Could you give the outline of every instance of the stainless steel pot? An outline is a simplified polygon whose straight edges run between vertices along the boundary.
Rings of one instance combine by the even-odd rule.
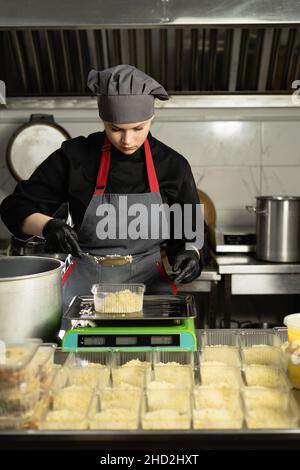
[[[247,210],[256,213],[256,252],[257,258],[268,261],[275,262],[283,262],[287,263],[300,261],[300,197],[284,196],[260,196],[256,198],[256,208],[251,206],[246,206]]]
[[[31,257],[27,256],[19,257],[0,257],[0,338],[6,341],[19,340],[31,337],[37,337],[47,341],[52,341],[56,339],[60,326],[62,314],[62,287],[61,274],[63,263],[55,259],[43,257]]]

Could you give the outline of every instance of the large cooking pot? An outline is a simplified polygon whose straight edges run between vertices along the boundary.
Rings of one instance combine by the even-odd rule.
[[[287,263],[300,261],[300,197],[286,196],[260,196],[256,198],[256,207],[246,206],[247,210],[256,213],[256,252],[257,258],[268,261],[277,262],[283,262]]]
[[[37,337],[47,341],[52,341],[56,340],[60,325],[62,314],[62,291],[61,272],[63,264],[60,260],[44,257],[10,256],[8,257],[0,257],[0,339],[7,341],[20,340],[31,337]]]

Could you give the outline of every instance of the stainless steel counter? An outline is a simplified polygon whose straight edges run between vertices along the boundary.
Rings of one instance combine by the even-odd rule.
[[[242,255],[230,255],[214,256],[217,268],[217,272],[222,275],[223,274],[300,274],[300,263],[284,264],[286,263],[272,263],[256,259],[255,257],[248,254]]]
[[[179,292],[211,292],[213,285],[221,280],[221,276],[218,272],[216,267],[205,267],[202,272],[200,276],[191,283],[183,284],[179,284],[178,287]]]
[[[230,277],[230,286],[231,294],[246,295],[262,295],[279,294],[283,295],[300,293],[300,263],[287,264],[283,263],[272,263],[259,260],[250,255],[224,255],[222,256],[215,256],[215,260],[218,273],[226,278]]]

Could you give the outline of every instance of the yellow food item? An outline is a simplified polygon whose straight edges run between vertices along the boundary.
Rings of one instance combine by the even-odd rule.
[[[260,428],[264,429],[271,428],[287,428],[294,427],[292,419],[287,415],[284,411],[280,410],[260,408],[256,408],[248,412],[246,419],[248,428]]]
[[[110,371],[109,367],[101,364],[95,363],[89,363],[85,366],[76,367],[69,367],[68,372],[69,381],[71,385],[86,385],[90,387],[97,388],[95,387],[102,388],[107,386],[110,378]]]
[[[289,362],[288,367],[288,376],[290,381],[294,388],[300,389],[300,364],[294,364],[291,362]]]
[[[165,409],[171,409],[176,410],[179,412],[187,412],[190,408],[190,392],[189,388],[178,388],[176,384],[171,383],[162,381],[153,381],[148,384],[147,391],[147,397],[148,407],[149,411]]]
[[[293,343],[295,341],[299,341],[300,339],[300,328],[294,327],[292,327],[288,326],[288,341],[289,343]]]
[[[109,293],[105,296],[103,300],[99,299],[96,296],[95,303],[95,308],[96,312],[101,313],[129,313],[140,312],[142,309],[142,302],[143,296],[139,294],[132,292],[128,289],[125,289],[120,291]]]
[[[248,386],[259,386],[275,388],[287,388],[287,383],[285,375],[280,369],[271,366],[261,365],[249,365],[251,366],[246,366],[245,371],[246,381]]]
[[[239,398],[239,394],[238,389],[232,388],[225,384],[221,385],[198,386],[194,388],[194,401],[196,409],[205,408],[222,408],[233,407]]]
[[[216,362],[224,364],[230,366],[240,366],[240,359],[239,352],[238,348],[230,346],[224,345],[215,345],[211,346],[205,346],[202,355],[201,353],[200,361],[204,363],[207,362]]]
[[[279,367],[281,367],[283,363],[283,357],[280,349],[271,346],[265,345],[254,345],[251,347],[243,349],[244,361],[247,364],[252,364],[273,365]]]
[[[145,368],[141,367],[134,367],[125,365],[121,367],[112,368],[112,382],[114,387],[118,387],[123,382],[142,388],[145,384]]]
[[[176,385],[180,387],[191,387],[193,383],[193,378],[191,365],[180,364],[175,362],[163,363],[161,362],[154,365],[154,376],[156,381],[162,381],[169,382]]]
[[[194,429],[238,429],[242,427],[243,417],[241,410],[237,408],[234,412],[231,410],[225,409],[205,408],[207,409],[195,410],[193,412],[193,425]]]
[[[127,409],[118,407],[119,408],[110,408],[104,411],[99,412],[92,416],[89,422],[90,429],[133,429],[137,429],[138,425],[138,417],[137,413]]]
[[[54,411],[49,411],[46,416],[45,420],[40,424],[40,429],[45,429],[68,430],[75,430],[86,429],[88,428],[88,424],[87,420],[81,413],[69,410],[56,410]]]
[[[202,385],[208,385],[213,384],[222,385],[226,385],[232,388],[238,388],[241,384],[241,374],[240,369],[236,367],[212,365],[206,362],[200,369],[201,381]]]
[[[182,413],[173,409],[161,409],[161,410],[146,412],[142,417],[142,428],[145,429],[167,430],[168,429],[190,429],[191,423],[190,417],[188,414]]]
[[[151,368],[151,363],[148,361],[142,361],[138,359],[135,359],[131,360],[122,365],[122,367],[141,367],[145,369],[147,369]]]
[[[125,387],[121,388],[112,388],[103,389],[100,393],[101,409],[104,410],[115,408],[121,408],[138,411],[139,409],[142,395],[142,391],[138,388],[127,388],[128,384],[125,384]],[[130,390],[130,399],[128,399],[128,390]]]
[[[288,392],[284,392],[280,390],[265,387],[246,387],[243,391],[244,398],[246,407],[249,410],[260,408],[268,408],[280,410],[285,410],[288,408],[288,404],[290,396]]]
[[[68,410],[77,412],[86,413],[91,400],[93,391],[91,387],[85,386],[80,386],[74,385],[63,388],[55,393],[53,397],[53,410]]]

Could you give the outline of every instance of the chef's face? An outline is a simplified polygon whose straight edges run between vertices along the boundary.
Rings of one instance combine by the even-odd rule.
[[[117,124],[105,121],[104,122],[105,131],[108,138],[113,145],[124,154],[129,155],[133,154],[145,141],[149,131],[151,122],[153,117],[146,121],[134,123],[124,124]]]

